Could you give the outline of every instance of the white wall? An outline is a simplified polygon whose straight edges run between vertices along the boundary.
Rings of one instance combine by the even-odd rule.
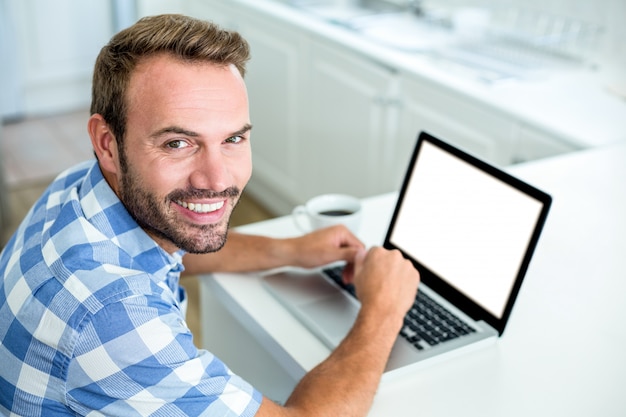
[[[17,42],[15,38],[16,27],[10,16],[10,8],[7,0],[0,0],[0,93],[0,116],[11,117],[16,117],[19,113],[21,108],[23,107],[21,103],[22,99],[19,87],[20,83],[19,66],[15,58],[17,55]]]
[[[8,25],[3,25],[3,34],[12,41],[13,48],[4,47],[1,52],[3,67],[5,62],[14,64],[18,70],[7,74],[2,83],[2,88],[6,84],[14,87],[11,102],[2,106],[0,116],[5,116],[9,113],[17,113],[23,115],[36,115],[76,109],[89,105],[91,78],[94,61],[100,49],[109,39],[113,33],[112,6],[110,0],[0,0],[0,22],[10,21]]]
[[[179,12],[183,9],[180,0],[0,0],[0,92],[0,120],[23,116],[35,116],[57,113],[87,107],[91,99],[91,78],[96,55],[114,33],[132,24],[138,16],[166,12]]]

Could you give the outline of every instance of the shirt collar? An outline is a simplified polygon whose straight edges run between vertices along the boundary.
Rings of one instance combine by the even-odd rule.
[[[181,258],[187,253],[181,249],[171,255],[158,245],[134,220],[104,177],[98,164],[95,160],[79,189],[79,199],[85,218],[97,228],[103,234],[124,251],[128,253],[135,263],[139,263],[146,272],[155,273],[159,270],[165,269],[180,273],[184,268]],[[155,262],[154,256],[160,257],[162,262]]]

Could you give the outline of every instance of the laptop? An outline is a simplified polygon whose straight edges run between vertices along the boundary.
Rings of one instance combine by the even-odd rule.
[[[384,248],[400,250],[420,272],[421,280],[415,304],[407,315],[386,367],[385,375],[398,374],[493,343],[504,331],[551,205],[551,198],[548,194],[480,159],[423,131],[418,137],[383,244]],[[290,269],[264,276],[261,281],[267,290],[330,349],[334,349],[349,331],[359,310],[359,303],[352,289],[341,281],[341,265],[331,265],[315,270]]]

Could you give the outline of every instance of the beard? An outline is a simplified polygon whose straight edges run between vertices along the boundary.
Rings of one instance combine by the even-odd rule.
[[[220,250],[226,242],[229,225],[230,214],[238,202],[242,191],[237,187],[230,187],[220,192],[196,189],[176,190],[170,193],[165,198],[160,199],[144,187],[137,175],[129,170],[124,158],[120,157],[122,175],[119,192],[119,197],[129,213],[143,230],[151,235],[168,241],[187,252],[196,254],[214,252]],[[224,217],[222,222],[214,224],[194,224],[178,218],[175,211],[169,207],[177,201],[186,201],[194,199],[212,199],[214,198],[227,198],[227,204],[231,205],[230,210]]]

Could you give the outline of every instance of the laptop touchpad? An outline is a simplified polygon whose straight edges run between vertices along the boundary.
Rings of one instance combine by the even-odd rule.
[[[346,295],[341,292],[301,306],[300,305],[301,312],[306,318],[310,325],[318,328],[313,330],[332,347],[336,347],[343,339],[352,327],[358,313],[358,307],[355,303],[348,299]]]

